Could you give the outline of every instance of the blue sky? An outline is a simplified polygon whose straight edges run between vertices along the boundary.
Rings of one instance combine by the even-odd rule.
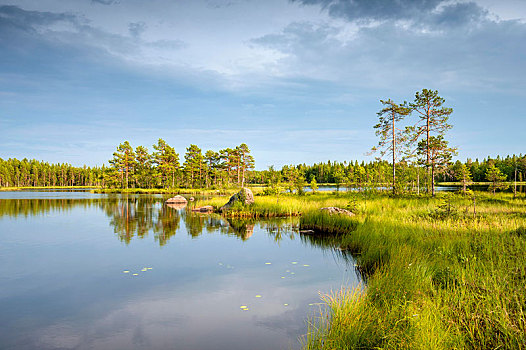
[[[329,160],[368,160],[367,151],[377,143],[373,128],[381,99],[413,100],[415,92],[425,88],[438,90],[454,110],[450,120],[454,126],[446,138],[459,149],[459,159],[525,153],[526,115],[523,104],[526,99],[526,0],[477,1],[435,0],[203,0],[181,1],[159,0],[0,0],[0,158],[32,158],[52,162],[66,162],[76,165],[100,165],[108,160],[120,142],[127,140],[134,146],[143,145],[150,149],[162,137],[182,155],[192,142],[205,150],[232,147],[244,142],[251,148],[258,169],[292,163],[310,163]]]

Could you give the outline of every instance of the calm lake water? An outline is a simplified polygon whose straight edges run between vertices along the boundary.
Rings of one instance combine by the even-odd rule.
[[[84,192],[0,192],[0,349],[299,349],[298,337],[306,333],[306,320],[321,309],[319,293],[327,293],[343,286],[355,286],[359,282],[352,259],[341,252],[330,242],[299,234],[295,228],[297,221],[290,219],[258,222],[228,221],[218,216],[193,214],[183,208],[169,207],[163,204],[166,197],[150,195],[124,196],[97,195]]]

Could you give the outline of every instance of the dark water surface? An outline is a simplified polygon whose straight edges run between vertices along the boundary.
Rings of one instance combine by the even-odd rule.
[[[163,196],[146,195],[126,196],[109,196],[78,192],[0,192],[0,349],[299,349],[298,337],[305,333],[307,317],[319,312],[319,294],[358,284],[352,260],[345,256],[328,241],[301,235],[294,230],[295,220],[247,222],[225,220],[218,216],[202,216],[183,209],[165,206]]]

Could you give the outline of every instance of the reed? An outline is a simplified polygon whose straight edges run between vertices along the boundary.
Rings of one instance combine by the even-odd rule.
[[[319,316],[311,320],[309,332],[304,341],[304,349],[526,349],[526,199],[513,199],[512,194],[505,193],[495,196],[483,193],[476,193],[476,215],[473,215],[473,199],[457,195],[442,195],[437,198],[419,197],[393,198],[379,196],[369,200],[366,206],[361,202],[363,219],[352,233],[341,237],[341,246],[351,251],[360,270],[366,278],[367,285],[356,290],[343,290],[324,297],[326,307]]]

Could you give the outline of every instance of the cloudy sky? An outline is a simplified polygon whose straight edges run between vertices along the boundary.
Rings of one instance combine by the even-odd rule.
[[[454,126],[447,137],[459,150],[459,159],[526,153],[526,0],[514,0],[187,0],[0,0],[0,158],[32,158],[52,162],[68,162],[75,165],[100,165],[108,160],[120,142],[127,140],[134,146],[143,145],[149,147],[162,137],[182,155],[189,144],[216,150],[246,142],[255,156],[258,170],[273,165],[334,160],[372,159],[364,154],[377,142],[373,129],[381,99],[412,100],[416,91],[426,88],[436,90],[454,110],[450,120]]]

